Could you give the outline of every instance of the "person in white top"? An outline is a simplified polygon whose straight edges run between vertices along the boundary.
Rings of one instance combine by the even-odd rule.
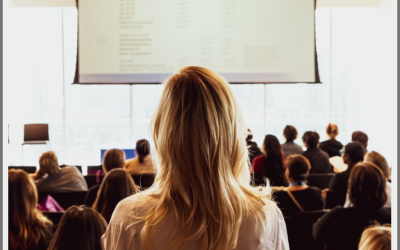
[[[106,232],[102,238],[102,250],[127,249],[135,250],[144,249],[220,250],[231,249],[273,249],[284,250],[289,249],[288,239],[285,223],[282,214],[270,197],[270,188],[254,188],[250,186],[250,174],[247,167],[249,159],[245,140],[246,130],[241,113],[227,82],[211,70],[199,67],[185,67],[166,81],[164,91],[158,108],[152,122],[153,135],[160,165],[154,185],[145,191],[122,200],[115,209]]]
[[[135,152],[136,150],[136,157],[132,159],[126,161],[125,166],[125,170],[131,175],[152,174],[156,174],[157,170],[152,158],[150,155],[150,142],[145,139],[137,140]]]

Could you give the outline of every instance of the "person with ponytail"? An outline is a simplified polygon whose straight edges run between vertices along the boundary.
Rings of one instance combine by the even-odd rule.
[[[319,148],[324,151],[331,157],[337,156],[341,156],[340,151],[343,147],[342,143],[336,140],[337,135],[339,134],[339,130],[337,126],[337,125],[331,123],[330,122],[326,128],[326,133],[329,139],[320,143]]]
[[[53,223],[45,217],[37,208],[38,194],[33,179],[25,172],[21,170],[10,169],[8,172],[8,194],[9,200],[8,204],[9,220],[9,233],[9,250],[43,250],[47,248],[53,235]]]
[[[136,157],[125,162],[125,170],[131,175],[154,174],[156,174],[157,171],[156,166],[150,154],[150,145],[149,141],[145,139],[137,140],[135,152],[136,150]]]
[[[154,184],[149,189],[122,200],[115,209],[106,232],[102,239],[103,250],[116,249],[148,250],[152,249],[213,250],[240,249],[289,249],[286,227],[282,214],[276,204],[271,200],[269,188],[253,188],[250,184],[250,174],[248,168],[249,157],[245,139],[247,132],[241,113],[228,83],[220,76],[209,69],[194,66],[183,68],[166,81],[161,100],[152,122],[152,132],[160,165]]]

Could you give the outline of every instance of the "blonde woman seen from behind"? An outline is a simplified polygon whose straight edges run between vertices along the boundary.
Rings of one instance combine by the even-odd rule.
[[[390,224],[386,224],[382,226],[378,225],[367,228],[363,233],[360,241],[358,250],[391,250],[391,228]]]
[[[150,189],[127,198],[117,205],[105,234],[102,239],[103,249],[186,249],[218,250],[233,249],[289,249],[285,223],[282,215],[275,203],[271,201],[266,189],[259,191],[250,186],[250,175],[248,169],[248,154],[245,141],[246,129],[239,109],[227,82],[211,70],[198,67],[187,67],[167,80],[159,106],[152,123],[154,140],[160,164],[159,170],[154,184]]]

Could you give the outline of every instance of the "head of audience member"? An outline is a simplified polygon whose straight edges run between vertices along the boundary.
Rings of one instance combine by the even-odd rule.
[[[171,242],[169,249],[179,248],[185,238],[198,237],[195,235],[207,235],[207,240],[201,242],[200,249],[226,249],[233,248],[238,237],[239,230],[237,226],[242,220],[242,214],[246,211],[256,215],[264,223],[266,219],[263,210],[265,203],[262,197],[267,197],[265,193],[259,193],[250,186],[250,174],[248,170],[248,151],[245,140],[247,132],[241,113],[228,83],[221,76],[206,68],[191,66],[182,69],[167,80],[158,108],[152,122],[154,142],[160,164],[160,168],[154,184],[147,192],[158,199],[158,203],[145,217],[141,240],[145,247],[149,246],[151,233],[158,228],[159,224],[168,212],[181,214],[175,241]],[[213,217],[218,213],[218,221]],[[209,234],[209,232],[218,232],[218,234]],[[205,192],[213,194],[205,196]]]
[[[287,157],[286,162],[286,176],[290,183],[297,182],[305,182],[309,173],[311,166],[308,160],[308,159],[303,156],[298,154],[294,154]]]
[[[364,162],[369,162],[373,163],[381,169],[387,181],[391,179],[390,169],[387,161],[384,156],[383,156],[379,153],[375,151],[368,152]]]
[[[267,157],[272,156],[276,156],[281,158],[278,159],[282,159],[282,152],[281,145],[277,137],[273,135],[266,135],[263,142],[262,148],[266,156]]]
[[[58,163],[58,160],[56,154],[52,151],[47,151],[42,154],[39,159],[39,166],[38,177],[41,177],[47,174],[49,176],[51,176],[57,174],[61,169]]]
[[[248,145],[251,144],[252,138],[253,140],[253,135],[250,129],[247,129],[247,135],[245,141],[246,139],[246,142]]]
[[[337,125],[331,123],[330,122],[326,128],[326,133],[329,139],[333,140],[337,138],[336,137],[339,133],[339,131]]]
[[[104,178],[102,182],[98,192],[97,197],[92,207],[101,214],[107,222],[111,219],[111,216],[118,202],[127,197],[133,194],[138,193],[134,182],[130,175],[126,171],[122,169],[112,169]]]
[[[364,147],[366,149],[367,149],[368,143],[368,138],[367,134],[361,131],[356,131],[352,133],[352,141],[356,141],[361,143]]]
[[[349,197],[354,207],[359,208],[366,210],[374,210],[379,209],[383,207],[387,200],[386,187],[386,180],[381,170],[375,164],[371,163],[363,162],[365,163],[359,163],[353,167],[350,174],[348,187]]]
[[[304,133],[302,138],[304,145],[307,149],[313,149],[318,147],[320,137],[318,133],[313,131],[308,131]]]
[[[49,250],[68,250],[72,249],[79,250],[97,250],[101,249],[101,237],[105,232],[107,225],[107,223],[99,213],[93,209],[83,205],[81,206],[72,206],[66,210],[62,217],[48,249]]]
[[[103,157],[103,162],[102,166],[104,173],[107,173],[113,169],[118,168],[123,168],[125,165],[125,154],[123,150],[117,149],[111,149],[106,151]]]
[[[292,142],[296,139],[298,134],[297,130],[294,126],[288,125],[284,128],[283,133],[283,134],[287,142]]]
[[[383,225],[375,225],[365,229],[361,237],[360,242],[358,248],[358,250],[391,250],[391,226],[390,224],[387,224]]]
[[[361,143],[357,142],[350,142],[352,143],[348,143],[344,148],[343,155],[343,159],[344,163],[348,165],[349,169],[350,168],[359,162],[362,162],[364,158],[365,150],[364,146]]]
[[[138,140],[136,144],[136,152],[138,156],[139,162],[142,163],[144,162],[144,158],[150,154],[150,145],[149,141],[145,139],[140,139],[142,140]]]
[[[38,196],[36,188],[32,178],[25,172],[21,170],[10,169],[8,172],[8,191],[9,201],[8,205],[9,217],[9,249],[24,249],[22,250],[33,248],[39,245],[39,241],[49,241],[52,234],[50,228],[52,224],[37,208],[37,204]]]

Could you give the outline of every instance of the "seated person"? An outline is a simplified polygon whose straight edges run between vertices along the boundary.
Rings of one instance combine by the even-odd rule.
[[[157,172],[156,166],[150,154],[150,142],[145,139],[137,140],[135,152],[136,150],[136,157],[125,162],[125,170],[131,175],[154,174],[154,176]]]
[[[107,173],[113,169],[123,168],[125,164],[125,154],[123,150],[117,149],[110,149],[105,152],[103,159],[102,167],[104,172],[106,176],[108,174]],[[99,185],[92,186],[86,196],[85,201],[85,205],[90,206],[92,206],[97,196],[97,194],[100,188],[100,184],[97,184]]]
[[[252,167],[250,171],[254,176],[254,181],[255,186],[265,185],[265,179],[268,179],[271,186],[288,186],[288,182],[284,174],[284,157],[282,153],[281,146],[276,136],[272,135],[266,135],[262,146],[262,150],[263,154],[255,158],[253,162]]]
[[[359,163],[352,168],[349,180],[349,197],[354,207],[344,208],[339,205],[320,218],[313,226],[313,234],[315,239],[321,243],[325,243],[325,250],[339,249],[344,250],[356,250],[362,234],[365,229],[376,221],[382,224],[391,223],[391,209],[383,207],[387,199],[386,192],[386,180],[381,170],[374,163]]]
[[[391,226],[390,224],[386,224],[382,226],[378,225],[372,226],[366,229],[363,233],[360,241],[358,250],[391,250]]]
[[[297,137],[298,133],[295,127],[290,125],[287,125],[284,129],[283,134],[286,140],[286,142],[281,145],[285,156],[286,157],[293,154],[302,154],[303,152],[303,148],[299,145],[295,143],[294,142],[294,141]]]
[[[250,129],[247,129],[248,134],[246,138],[246,143],[249,153],[249,157],[250,163],[251,165],[254,159],[254,158],[262,154],[260,149],[257,144],[257,143],[252,141],[253,137],[252,133]]]
[[[77,250],[101,250],[101,237],[105,232],[107,227],[107,223],[99,213],[91,208],[81,205],[83,206],[72,206],[66,210],[62,217],[48,249],[49,250],[68,250],[72,249]]]
[[[9,250],[38,250],[47,249],[48,246],[53,235],[53,223],[44,216],[37,208],[38,196],[36,188],[32,178],[25,172],[21,170],[10,169],[8,172],[8,195],[9,199],[8,204],[8,209],[9,215],[8,222],[8,234]]]
[[[287,179],[289,180],[289,187],[285,190],[278,191],[274,192],[275,199],[283,214],[287,215],[291,213],[298,212],[317,210],[321,210],[323,207],[323,203],[321,195],[321,191],[319,188],[315,187],[308,186],[306,183],[306,179],[308,174],[311,167],[308,160],[303,156],[298,154],[296,155],[292,155],[287,158],[286,165],[287,165],[286,172]]]
[[[137,190],[134,182],[130,175],[124,170],[116,168],[107,173],[101,184],[100,188],[97,194],[97,197],[93,205],[93,209],[99,212],[108,223],[111,218],[111,216],[118,202],[131,195],[137,193]]]
[[[85,180],[80,171],[76,167],[72,166],[67,166],[62,168],[58,165],[58,161],[56,155],[53,151],[49,151],[42,154],[39,160],[39,171],[32,175],[35,180],[38,192],[65,192],[84,191],[88,190],[87,184]]]
[[[327,127],[326,128],[326,133],[329,139],[325,141],[320,143],[319,148],[325,152],[331,157],[337,156],[341,156],[340,151],[343,147],[342,143],[341,143],[335,139],[339,133],[338,127],[335,124],[329,123]]]
[[[354,142],[356,141],[361,143],[364,147],[366,152],[367,152],[368,141],[369,139],[367,134],[361,131],[356,131],[352,133],[352,142]]]
[[[305,132],[302,138],[304,145],[307,149],[302,155],[308,159],[311,165],[311,168],[310,173],[332,173],[333,169],[329,162],[329,157],[327,153],[318,148],[319,141],[319,137],[318,133],[312,131],[309,131]]]

